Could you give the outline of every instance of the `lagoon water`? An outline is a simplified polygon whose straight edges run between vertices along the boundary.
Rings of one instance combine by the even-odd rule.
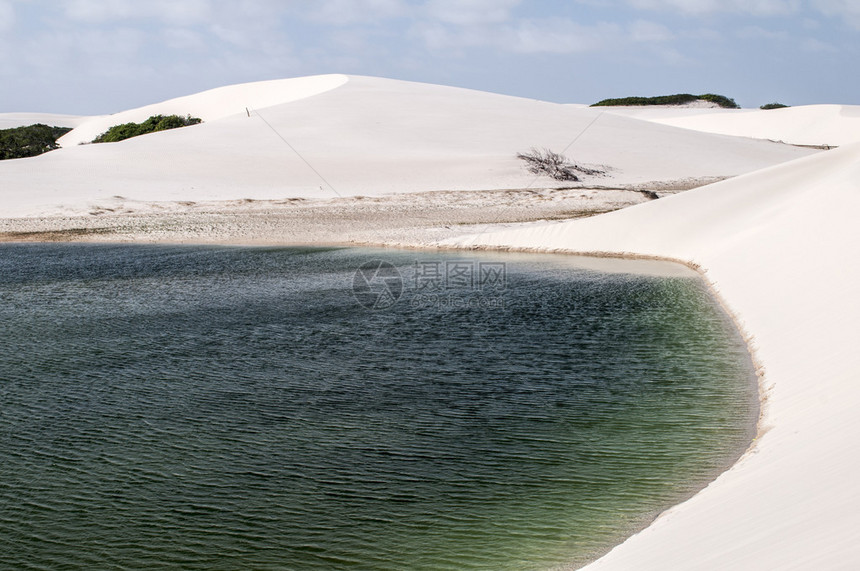
[[[698,278],[602,273],[578,267],[574,259],[554,256],[323,249],[70,245],[0,245],[0,569],[541,569],[588,560],[699,488],[732,463],[750,441],[757,413],[754,373],[745,345]]]

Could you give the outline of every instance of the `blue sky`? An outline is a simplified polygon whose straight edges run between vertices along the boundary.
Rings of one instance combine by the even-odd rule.
[[[0,0],[0,112],[35,111],[70,113],[108,113],[231,83],[325,73],[352,73],[445,84],[559,102],[593,103],[601,98],[686,92],[726,94],[748,108],[774,101],[795,105],[817,103],[860,103],[860,0],[210,0]]]

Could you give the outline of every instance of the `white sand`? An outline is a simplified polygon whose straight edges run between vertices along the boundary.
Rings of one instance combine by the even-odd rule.
[[[241,84],[222,87],[114,114],[96,117],[80,126],[60,139],[60,144],[66,148],[82,143],[87,143],[114,125],[131,122],[140,122],[153,115],[168,115],[175,114],[183,116],[190,114],[207,122],[211,122],[227,117],[246,114],[246,109],[260,109],[293,102],[337,88],[348,81],[348,77],[340,75],[315,76]]]
[[[119,196],[130,202],[311,198],[454,190],[484,190],[561,186],[557,181],[535,179],[514,155],[533,146],[563,150],[578,163],[609,166],[608,177],[591,180],[590,184],[613,186],[692,178],[733,176],[810,154],[816,151],[766,142],[695,132],[581,108],[447,87],[363,77],[319,76],[224,88],[86,122],[60,140],[65,148],[34,158],[0,162],[0,218],[41,215],[69,215],[86,213],[112,203]],[[111,124],[143,119],[154,113],[193,114],[206,120],[205,124],[138,137],[119,143],[78,146],[77,142],[92,139]],[[256,111],[248,118],[245,107]]]
[[[532,224],[525,227],[489,228],[484,234],[448,241],[461,246],[490,246],[641,255],[676,259],[698,265],[752,339],[758,361],[764,366],[764,405],[759,438],[741,461],[692,499],[668,511],[647,528],[586,569],[592,570],[739,569],[847,569],[860,567],[860,501],[858,408],[860,404],[860,274],[855,262],[860,258],[857,213],[860,208],[860,143],[829,152],[623,210],[583,220]]]
[[[810,105],[769,110],[694,109],[655,109],[644,107],[630,107],[610,108],[612,113],[703,132],[732,135],[783,142],[797,145],[838,146],[860,141],[860,105]]]
[[[588,569],[827,569],[860,567],[860,499],[857,410],[860,403],[860,287],[855,262],[860,256],[856,217],[860,200],[860,145],[846,144],[857,136],[851,108],[815,107],[763,112],[757,123],[801,137],[770,136],[807,144],[845,144],[844,148],[825,152],[684,129],[595,110],[442,87],[358,77],[324,76],[236,90],[236,97],[191,96],[178,106],[161,105],[120,115],[138,121],[152,112],[188,113],[209,119],[205,124],[106,145],[72,146],[113,122],[98,117],[69,135],[66,148],[39,157],[0,162],[0,219],[50,213],[50,219],[10,221],[16,231],[36,228],[74,212],[97,222],[108,207],[120,205],[133,217],[135,208],[177,210],[177,204],[244,199],[335,198],[333,189],[345,196],[425,191],[546,187],[556,184],[528,176],[513,155],[534,145],[562,150],[596,119],[568,152],[579,162],[612,166],[609,177],[588,184],[623,185],[750,173],[734,179],[585,220],[484,226],[479,234],[463,237],[468,228],[441,229],[419,236],[406,233],[404,243],[527,248],[656,256],[698,264],[750,336],[764,370],[765,402],[760,435],[751,452],[698,495],[674,508]],[[244,106],[256,108],[332,186],[325,183],[257,116],[244,115]],[[722,123],[729,113],[688,109],[677,121]],[[741,127],[759,112],[740,112],[730,134],[753,136]],[[286,234],[264,216],[255,222],[276,241]],[[205,221],[202,232],[217,235],[220,214]],[[378,241],[399,241],[381,230]],[[806,132],[821,124],[822,134]]]
[[[542,189],[538,190],[458,191],[401,194],[381,197],[351,197],[325,200],[221,201],[162,203],[136,203],[118,199],[89,214],[74,216],[27,218],[0,218],[0,241],[82,241],[101,242],[259,244],[364,244],[415,245],[455,235],[474,233],[474,225],[581,217],[609,211],[650,200],[644,193],[633,190],[571,189],[567,190]],[[658,195],[671,195],[671,190],[660,190]]]
[[[49,126],[66,127],[74,128],[93,119],[94,117],[45,113],[28,113],[0,113],[0,129],[6,129],[42,123]]]

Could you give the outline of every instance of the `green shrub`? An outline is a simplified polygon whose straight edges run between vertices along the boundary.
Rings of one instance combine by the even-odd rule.
[[[772,103],[771,103],[760,106],[760,109],[765,110],[769,110],[789,107],[790,106],[786,105],[776,102]]]
[[[721,107],[728,108],[740,108],[733,99],[721,95],[713,94],[694,95],[690,94],[677,94],[673,95],[669,95],[650,97],[632,97],[609,99],[605,99],[591,106],[638,106],[661,105],[681,105],[690,103],[699,100],[709,101],[715,103]]]
[[[678,94],[673,95],[650,97],[630,97],[610,99],[605,99],[591,106],[635,106],[658,105],[679,105],[689,103],[696,100],[696,96],[689,94]]]
[[[43,124],[35,124],[33,125],[0,130],[0,160],[29,157],[36,156],[59,147],[57,139],[69,132],[72,128],[62,127],[53,127]]]
[[[709,94],[703,94],[698,96],[698,99],[708,101],[714,103],[723,108],[734,109],[740,108],[740,106],[736,103],[734,99],[721,95],[707,93]]]
[[[188,115],[184,118],[177,115],[155,115],[150,117],[141,123],[136,123],[132,122],[113,126],[92,141],[94,143],[118,142],[127,139],[145,134],[199,124],[202,120]]]

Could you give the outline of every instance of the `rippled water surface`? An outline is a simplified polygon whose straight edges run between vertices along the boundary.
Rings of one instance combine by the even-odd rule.
[[[595,273],[564,257],[425,253],[344,249],[22,245],[0,247],[0,563],[3,569],[542,569],[591,557],[704,483],[733,461],[749,440],[756,412],[752,368],[743,343],[697,279]],[[362,290],[355,270],[374,258],[392,263],[397,272],[367,276],[370,290]],[[386,310],[370,310],[359,304],[385,290],[400,299]]]

